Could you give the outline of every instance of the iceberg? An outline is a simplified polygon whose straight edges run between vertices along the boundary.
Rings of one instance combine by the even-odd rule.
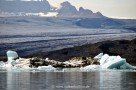
[[[98,55],[93,58],[95,59],[101,59],[104,54],[102,53],[98,54]]]
[[[47,66],[40,66],[36,69],[40,70],[51,71],[53,71],[57,69],[50,65]]]
[[[100,65],[90,65],[83,67],[80,68],[81,71],[89,71],[94,70],[109,69],[135,69],[135,67],[126,62],[126,59],[125,58],[121,58],[118,54],[118,56],[111,56],[107,54],[99,53],[101,54],[99,54],[93,58],[95,59],[93,60],[96,60],[100,62]],[[8,60],[9,61],[5,62],[0,61],[0,68],[4,68],[9,70],[14,69],[33,69],[29,67],[31,67],[30,60],[32,60],[32,58],[20,58],[17,53],[17,52],[9,50],[8,52],[7,50],[7,56]],[[39,65],[36,69],[36,67],[33,68],[38,70],[53,71],[57,69],[55,68],[51,65],[50,64],[55,64],[54,63],[57,64],[61,65],[64,64],[74,66],[82,64],[82,61],[78,60],[79,61],[73,61],[75,62],[69,61],[63,62],[63,63],[52,60],[49,60],[49,58],[46,58],[45,61],[50,62],[54,62],[52,63],[50,63],[48,66],[45,66],[41,64],[42,66]]]
[[[7,69],[9,69],[21,68],[28,69],[30,64],[30,60],[29,59],[21,58],[18,56],[17,52],[9,50],[8,52],[7,50],[7,57],[8,61],[7,62],[2,64],[1,62],[2,65],[0,66]]]
[[[2,61],[0,61],[0,68],[4,68],[6,64]]]
[[[18,56],[17,52],[13,51],[9,51],[11,50],[7,51],[8,63],[8,64],[12,64],[15,60],[16,58],[17,60]]]
[[[125,58],[121,58],[120,56],[110,56],[107,54],[103,54],[103,56],[101,52],[100,54],[95,57],[96,58],[99,60],[101,68],[106,69],[135,69],[133,66],[128,63],[127,63]]]
[[[18,54],[14,51],[9,50],[8,52],[7,50],[7,55],[8,61],[6,62],[1,61],[0,64],[0,68],[2,68],[11,69],[16,63],[16,61],[14,61],[18,58]]]
[[[100,63],[100,65],[90,65],[83,67],[80,68],[80,70],[85,71],[99,70],[106,69],[136,69],[136,68],[128,63],[127,63],[125,58],[121,58],[120,56],[110,56],[107,54],[99,53],[101,54],[96,55],[94,58],[94,60],[98,60]]]
[[[31,58],[20,58],[17,53],[17,52],[9,50],[8,52],[7,50],[7,55],[8,61],[6,62],[0,61],[0,68],[3,68],[8,70],[12,70],[27,69],[33,69],[31,68],[30,67],[30,62]],[[40,66],[37,68],[32,68],[35,69],[39,70],[52,71],[57,69],[50,65],[46,66]],[[49,60],[47,57],[46,60]]]
[[[80,70],[83,71],[89,71],[96,70],[100,70],[101,69],[100,65],[87,65],[89,66],[81,67]]]

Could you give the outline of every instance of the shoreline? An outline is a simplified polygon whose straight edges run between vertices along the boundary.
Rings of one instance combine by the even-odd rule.
[[[85,58],[90,57],[92,58],[102,52],[110,55],[119,55],[123,58],[126,58],[127,62],[133,65],[136,65],[136,37],[135,39],[129,40],[116,40],[110,41],[110,40],[99,42],[92,44],[87,44],[80,46],[76,46],[68,48],[66,48],[58,50],[46,52],[36,52],[36,53],[24,56],[21,58],[32,58],[34,57],[46,59],[47,58],[58,61],[64,62],[72,59],[73,58],[79,57],[81,58]],[[0,61],[7,61],[7,57],[5,56],[1,57],[0,56]]]
[[[28,55],[23,58],[30,58],[34,57],[43,58],[43,59],[47,58],[58,61],[64,62],[76,57],[86,58],[89,57],[93,58],[95,56],[102,52],[110,55],[119,55],[123,58],[126,58],[127,62],[133,65],[136,65],[136,38],[132,40],[117,40],[111,41],[107,40],[109,41],[104,41],[92,44],[87,44],[80,46],[75,46],[70,48],[66,48],[59,50],[52,51],[48,52],[39,52],[29,55]]]

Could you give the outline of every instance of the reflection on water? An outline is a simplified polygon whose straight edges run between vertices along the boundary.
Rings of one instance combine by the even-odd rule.
[[[0,90],[68,90],[72,89],[81,90],[135,90],[136,86],[136,73],[134,72],[125,72],[119,71],[115,72],[111,71],[99,71],[95,72],[0,72]]]

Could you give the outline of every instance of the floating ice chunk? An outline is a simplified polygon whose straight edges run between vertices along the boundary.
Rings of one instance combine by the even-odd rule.
[[[108,54],[104,54],[101,58],[100,61],[100,65],[103,65],[110,56]]]
[[[6,69],[5,68],[7,69],[11,69],[12,65],[6,62],[6,63],[2,61],[0,63],[0,68]]]
[[[25,69],[30,68],[29,65],[30,67],[30,58],[25,59],[27,58],[20,58],[16,60],[15,63],[14,67],[23,68],[27,68]]]
[[[120,69],[120,66],[126,63],[126,59],[124,59],[120,58],[120,59],[117,58],[113,60],[110,60],[102,65],[102,68],[115,69],[113,68]]]
[[[48,61],[50,59],[48,58],[44,59]]]
[[[123,64],[121,67],[120,65],[120,69],[135,69],[133,66],[128,63]]]
[[[50,61],[49,58],[46,58],[45,61]]]
[[[11,63],[15,60],[14,59],[18,58],[18,56],[17,52],[13,51],[9,51],[11,50],[7,51],[8,63],[9,64],[13,64]]]
[[[0,61],[0,68],[4,68],[6,64],[2,61]]]
[[[95,57],[95,58],[99,59],[101,67],[104,69],[115,69],[113,68],[118,69],[134,69],[134,67],[126,62],[126,59],[122,58],[119,56],[110,56],[107,54],[102,55],[102,53],[100,53],[100,54]]]
[[[57,69],[50,65],[47,66],[40,66],[36,69],[40,70],[51,71],[53,71]]]
[[[7,57],[8,57],[8,60],[7,63],[5,64],[5,66],[8,69],[8,68],[11,68],[11,69],[14,68],[14,69],[17,69],[17,68],[24,68],[24,69],[27,69],[30,68],[29,66],[30,66],[30,59],[29,58],[28,59],[25,59],[25,58],[18,58],[18,55],[17,52],[14,51],[7,51]],[[17,58],[18,58],[18,59]]]
[[[101,59],[104,54],[102,53],[98,54],[98,55],[93,58],[95,59]]]
[[[12,69],[12,65],[8,63],[6,63],[5,66],[6,69]]]
[[[83,71],[89,71],[96,70],[100,70],[101,68],[101,66],[99,65],[87,65],[89,66],[81,67],[80,70]]]

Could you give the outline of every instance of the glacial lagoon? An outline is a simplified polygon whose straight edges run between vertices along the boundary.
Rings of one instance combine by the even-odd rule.
[[[45,19],[35,18],[26,18],[30,23],[21,22],[19,23],[15,21],[21,20],[25,20],[24,18],[20,19],[21,18],[1,18],[1,22],[5,22],[0,24],[1,28],[0,35],[0,46],[1,52],[0,50],[1,55],[5,55],[6,51],[10,49],[13,49],[18,51],[21,56],[29,54],[39,51],[45,51],[43,52],[49,51],[76,46],[80,46],[84,44],[100,42],[101,41],[110,40],[131,39],[135,37],[136,33],[131,31],[119,29],[89,29],[76,27],[72,25],[61,25],[61,27],[57,24],[53,24],[49,21]],[[135,90],[136,86],[136,71],[134,70],[100,70],[82,71],[77,68],[73,69],[69,68],[69,69],[65,68],[67,69],[57,69],[57,70],[52,72],[52,71],[49,72],[42,70],[31,69],[25,70],[20,69],[16,70],[17,69],[10,71],[11,70],[0,69],[0,90],[71,90],[69,89],[78,90]]]
[[[85,72],[83,71],[79,71],[78,68],[77,69],[69,70],[70,69],[65,69],[65,71],[60,70],[52,72],[41,71],[31,70],[21,70],[15,71],[17,70],[12,71],[0,70],[0,90],[135,90],[136,86],[136,71],[132,70],[105,70],[99,71],[97,70]]]

